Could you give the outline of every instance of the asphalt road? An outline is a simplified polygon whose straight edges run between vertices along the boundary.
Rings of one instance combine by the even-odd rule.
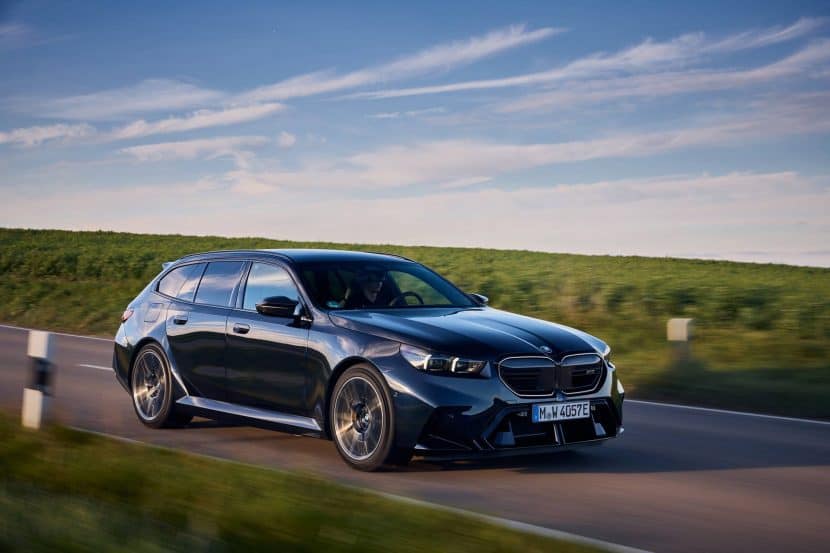
[[[797,552],[830,551],[830,425],[631,402],[625,405],[625,435],[602,446],[548,456],[469,463],[432,464],[417,460],[400,472],[364,474],[345,466],[329,441],[247,427],[223,426],[198,418],[187,429],[150,431],[137,421],[130,400],[109,369],[113,345],[105,340],[57,335],[54,415],[65,424],[200,453],[273,467],[311,471],[345,483],[560,530],[628,546],[667,552]],[[18,414],[27,374],[26,331],[4,327],[0,329],[0,409]]]

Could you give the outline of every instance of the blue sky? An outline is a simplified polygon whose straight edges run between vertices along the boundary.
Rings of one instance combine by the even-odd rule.
[[[475,246],[599,254],[699,257],[830,266],[830,10],[821,2],[552,3],[223,3],[86,2],[77,4],[0,3],[0,156],[0,226],[248,236],[348,242]]]

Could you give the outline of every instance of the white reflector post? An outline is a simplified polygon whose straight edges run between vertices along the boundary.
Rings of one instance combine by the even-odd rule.
[[[44,331],[31,330],[29,333],[28,347],[28,351],[27,355],[31,358],[51,361],[52,349],[52,334]]]
[[[690,341],[692,333],[693,319],[689,318],[674,318],[667,321],[667,340],[677,342],[686,342]]]
[[[22,408],[22,425],[26,428],[38,430],[45,421],[49,398],[43,392],[39,390],[28,388],[24,388]]]
[[[50,386],[52,374],[51,358],[53,353],[53,341],[51,333],[40,331],[30,331],[27,352],[30,359],[30,373],[29,384],[24,388],[21,417],[23,426],[27,428],[39,429],[46,420],[48,403],[51,392]]]

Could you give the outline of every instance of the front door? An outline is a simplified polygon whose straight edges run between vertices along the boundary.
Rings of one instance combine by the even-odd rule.
[[[268,297],[282,296],[299,302],[298,289],[287,270],[278,265],[264,262],[253,262],[243,289],[242,301],[238,303],[239,308],[232,310],[227,320],[227,338],[228,346],[226,360],[228,391],[228,402],[298,415],[309,415],[306,403],[308,378],[306,356],[309,329],[298,324],[293,317],[285,317],[264,315],[256,312],[256,305]]]

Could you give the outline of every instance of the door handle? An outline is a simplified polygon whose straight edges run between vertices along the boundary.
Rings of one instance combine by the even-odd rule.
[[[233,332],[235,333],[242,334],[246,334],[249,332],[250,328],[249,324],[235,323],[233,326]]]
[[[182,325],[186,324],[188,320],[188,316],[186,315],[174,315],[173,318],[173,323],[178,325]]]

